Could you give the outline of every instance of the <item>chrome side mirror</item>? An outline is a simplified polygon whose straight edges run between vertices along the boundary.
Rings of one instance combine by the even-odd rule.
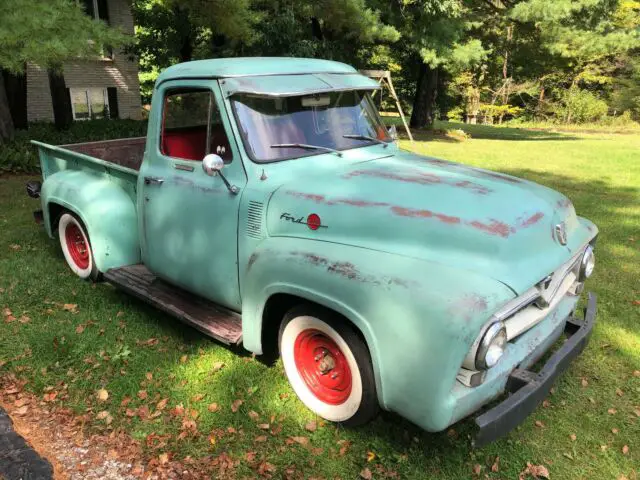
[[[202,167],[205,173],[210,176],[215,176],[223,169],[224,165],[224,161],[219,155],[215,154],[207,154],[204,158],[202,162]]]
[[[388,129],[388,133],[391,139],[395,142],[398,140],[398,135],[396,125],[391,125]]]

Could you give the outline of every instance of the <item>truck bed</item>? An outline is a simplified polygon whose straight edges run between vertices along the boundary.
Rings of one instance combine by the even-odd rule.
[[[146,137],[139,137],[135,138],[129,138],[62,145],[61,144],[60,148],[83,154],[91,157],[100,159],[106,162],[112,163],[138,171],[142,162],[145,148]]]

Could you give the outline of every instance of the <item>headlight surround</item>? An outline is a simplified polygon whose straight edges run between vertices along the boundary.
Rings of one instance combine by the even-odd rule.
[[[478,348],[476,356],[476,369],[481,370],[488,369],[496,365],[504,353],[507,343],[507,335],[506,328],[503,322],[499,321],[490,325],[484,334]]]
[[[591,276],[593,272],[595,265],[595,257],[593,247],[590,245],[588,245],[585,250],[585,251],[581,260],[579,273],[578,278],[579,282],[583,282]]]

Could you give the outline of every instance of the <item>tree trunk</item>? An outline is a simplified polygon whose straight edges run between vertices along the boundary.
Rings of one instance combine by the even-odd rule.
[[[438,78],[438,70],[432,68],[423,62],[421,65],[416,88],[410,125],[413,128],[427,128],[432,126],[435,119],[436,102]]]
[[[5,88],[4,76],[0,73],[0,145],[13,138],[14,132],[14,126],[10,110],[7,96]]]
[[[8,104],[15,129],[28,129],[27,102],[27,88],[26,67],[23,73],[18,75],[10,73],[7,71],[2,72],[5,85],[5,89],[8,101]]]
[[[69,92],[66,86],[65,78],[60,68],[53,68],[48,70],[49,83],[51,94],[52,103],[54,115],[54,122],[57,129],[65,129],[69,128],[73,121],[73,117]]]

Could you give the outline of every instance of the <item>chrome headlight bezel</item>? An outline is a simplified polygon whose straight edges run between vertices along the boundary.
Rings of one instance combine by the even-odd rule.
[[[502,321],[498,321],[491,324],[486,330],[478,346],[475,362],[475,365],[478,370],[486,370],[496,365],[504,354],[508,341],[506,327]]]
[[[595,266],[595,257],[594,250],[592,245],[588,245],[585,249],[580,263],[580,267],[578,277],[579,282],[583,282],[591,276],[594,270]]]

